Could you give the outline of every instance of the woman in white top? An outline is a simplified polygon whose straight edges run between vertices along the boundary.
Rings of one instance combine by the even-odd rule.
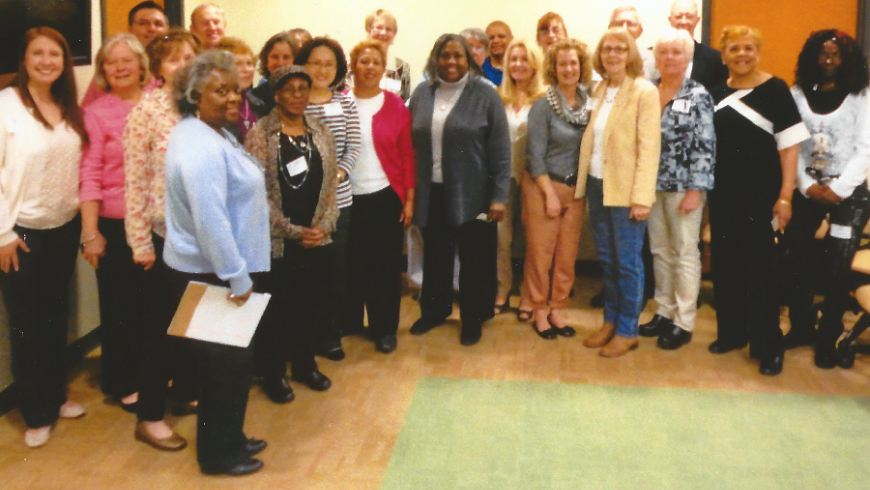
[[[515,219],[519,217],[519,187],[526,164],[527,128],[528,115],[533,103],[545,93],[542,78],[542,67],[543,57],[539,49],[524,40],[518,40],[509,44],[505,52],[506,74],[498,91],[505,105],[511,140],[511,183],[509,200],[504,218],[498,225],[497,274],[498,286],[494,310],[495,315],[503,313],[509,307],[509,297],[513,282],[512,263],[512,241],[514,233]],[[532,312],[521,286],[521,295],[518,312],[521,321],[530,321]]]
[[[0,91],[0,242],[0,284],[9,316],[13,377],[19,392],[20,409],[26,424],[25,443],[30,447],[40,447],[48,441],[51,428],[58,418],[76,418],[85,415],[84,407],[66,398],[64,355],[67,338],[67,320],[69,312],[69,284],[75,265],[81,225],[78,215],[78,175],[83,146],[87,140],[81,113],[76,103],[76,90],[71,53],[66,40],[54,28],[36,27],[25,32],[18,73],[11,87]]]

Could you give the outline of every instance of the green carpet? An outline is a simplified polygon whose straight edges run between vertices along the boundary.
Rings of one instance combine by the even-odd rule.
[[[820,489],[870,489],[870,398],[762,394],[693,390],[506,381],[424,378],[419,382],[382,485],[382,490],[524,489]]]

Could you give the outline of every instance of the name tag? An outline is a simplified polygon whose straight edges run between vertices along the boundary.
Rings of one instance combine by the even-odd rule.
[[[343,114],[343,110],[341,104],[337,102],[330,102],[324,106],[324,116],[339,116]]]
[[[692,105],[691,101],[683,99],[678,99],[673,102],[672,106],[672,110],[675,112],[684,114],[689,113]]]
[[[393,93],[398,94],[401,89],[401,81],[396,79],[383,78],[380,85],[382,89],[386,90]]]
[[[306,156],[302,156],[286,164],[286,169],[289,176],[294,177],[303,173],[308,170],[308,162]]]
[[[831,237],[840,239],[847,240],[852,238],[852,228],[849,226],[840,225],[836,224],[831,224],[830,229],[830,233]]]

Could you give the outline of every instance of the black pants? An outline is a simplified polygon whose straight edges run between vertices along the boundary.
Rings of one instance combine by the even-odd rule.
[[[761,360],[783,354],[782,332],[779,325],[779,309],[776,297],[776,278],[777,249],[774,232],[771,224],[773,203],[751,202],[742,195],[728,195],[726,190],[718,190],[710,192],[711,253],[718,333],[718,339],[728,344],[739,344],[749,340],[753,354]]]
[[[284,256],[272,261],[272,268],[268,276],[268,290],[272,293],[272,298],[266,310],[262,324],[255,337],[258,372],[268,379],[286,375],[286,361],[289,357],[294,372],[310,372],[318,367],[314,357],[315,345],[321,332],[332,320],[333,290],[331,284],[335,259],[332,244],[313,248],[305,248],[294,241],[285,241]]]
[[[331,236],[332,241],[331,246],[333,250],[332,278],[330,284],[332,297],[332,304],[341,305],[347,301],[348,288],[349,244],[351,224],[356,207],[355,202],[354,205],[339,209],[340,213],[336,223],[336,227]],[[329,320],[321,326],[318,332],[316,342],[320,343],[339,341],[345,328],[343,308],[335,308],[329,316]]]
[[[141,293],[142,281],[141,267],[135,264],[132,259],[132,251],[127,244],[123,219],[99,218],[99,230],[106,240],[105,255],[99,259],[99,266],[96,270],[101,321],[100,333],[102,346],[101,351],[101,367],[102,391],[108,395],[123,397],[138,391],[139,385],[137,378],[137,335],[141,319],[138,298]]]
[[[201,468],[226,468],[240,463],[249,457],[244,448],[246,438],[243,432],[245,415],[252,378],[253,349],[237,347],[195,340],[188,340],[196,360],[198,397],[197,434],[197,458]],[[197,281],[224,286],[229,286],[212,274],[190,274],[169,269],[170,281],[173,298],[173,309],[177,308],[184,291],[190,281]],[[254,276],[255,285],[260,281],[260,277]]]
[[[138,419],[148,421],[158,421],[163,419],[168,392],[167,383],[172,376],[172,397],[181,402],[188,402],[196,399],[196,373],[194,357],[189,340],[168,336],[166,332],[174,314],[174,306],[168,269],[162,258],[164,239],[156,234],[152,235],[156,258],[154,265],[147,271],[140,271],[142,288],[137,307],[141,314],[141,320],[138,324],[137,340],[138,378],[139,386]],[[177,369],[170,369],[174,365]]]
[[[420,301],[422,317],[431,323],[439,323],[452,312],[454,251],[458,245],[460,268],[459,282],[460,314],[463,327],[478,328],[485,321],[493,317],[493,308],[497,285],[496,269],[497,233],[496,223],[475,220],[456,226],[448,226],[443,184],[431,184],[429,212],[426,226],[422,229],[424,246],[423,281]]]
[[[403,208],[400,198],[390,186],[371,194],[354,196],[353,217],[351,221],[348,254],[347,294],[344,304],[344,324],[348,326],[363,326],[364,310],[368,313],[370,336],[375,339],[397,334],[399,320],[402,279],[402,251],[404,231],[403,224],[399,221]]]
[[[66,371],[65,358],[70,296],[70,282],[76,261],[81,225],[77,217],[68,223],[57,228],[48,230],[34,230],[15,226],[14,230],[30,249],[29,254],[18,250],[19,271],[0,272],[0,285],[9,317],[12,373],[19,393],[20,408],[26,424],[30,429],[51,425],[58,417],[60,406],[66,402]]]
[[[822,259],[821,290],[825,296],[819,328],[820,342],[834,343],[843,331],[842,318],[848,306],[851,281],[851,263],[861,238],[861,234],[870,214],[870,194],[865,184],[860,184],[851,196],[835,205],[825,205],[804,196],[796,189],[792,202],[793,215],[782,240],[786,250],[785,277],[784,283],[788,290],[788,301],[791,326],[796,332],[808,334],[814,330],[817,318],[813,303],[814,290],[818,289],[813,283],[813,272],[808,266],[814,258],[815,233],[826,215],[830,215],[830,224],[848,227],[851,231],[851,238],[843,239],[828,234],[824,239],[824,250]]]

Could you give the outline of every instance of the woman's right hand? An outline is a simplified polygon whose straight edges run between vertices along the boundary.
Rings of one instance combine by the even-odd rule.
[[[9,272],[10,268],[17,272],[19,270],[19,266],[17,249],[19,248],[24,252],[30,252],[30,250],[21,238],[16,238],[14,241],[6,245],[0,247],[0,269],[5,273]]]
[[[134,253],[133,258],[134,263],[142,265],[144,270],[146,271],[151,269],[156,261],[156,256],[155,252],[145,252],[138,254]]]
[[[99,258],[105,255],[105,250],[106,240],[98,231],[93,235],[93,238],[83,245],[82,250],[83,255],[86,261],[90,263],[96,270],[99,265]]]
[[[553,219],[557,217],[561,214],[562,208],[561,203],[557,195],[553,192],[546,192],[545,195],[545,210],[547,218]]]
[[[239,306],[244,305],[251,295],[253,291],[253,288],[250,288],[247,292],[243,294],[238,296],[234,295],[231,290],[228,294],[227,299],[232,302]]]
[[[309,228],[303,227],[301,228],[302,240],[301,245],[306,248],[313,248],[322,245],[324,239],[326,235],[322,229],[318,227]]]

